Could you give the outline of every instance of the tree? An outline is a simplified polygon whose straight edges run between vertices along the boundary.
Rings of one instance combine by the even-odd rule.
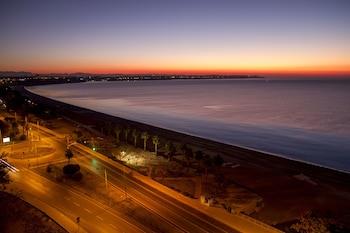
[[[195,152],[195,158],[197,161],[201,161],[203,158],[203,152],[199,150]]]
[[[176,148],[173,143],[170,143],[170,147],[169,160],[171,160],[176,154]]]
[[[141,135],[142,140],[143,138],[144,144],[144,150],[146,150],[147,143],[148,137],[149,139],[149,135],[145,130]]]
[[[202,168],[203,153],[203,152],[199,150],[195,152],[195,160],[197,160],[200,168],[201,166]]]
[[[14,136],[15,135],[18,133],[18,123],[15,121],[11,123],[11,132]]]
[[[218,154],[214,157],[213,161],[214,165],[219,167],[224,163],[224,159],[222,158],[220,154]]]
[[[205,187],[207,187],[208,169],[210,169],[212,167],[213,163],[212,159],[209,155],[205,155],[203,159],[204,160],[205,170]]]
[[[128,136],[130,132],[130,128],[128,127],[124,129],[125,142],[128,143]]]
[[[137,144],[137,140],[139,136],[140,133],[135,129],[133,129],[132,134],[132,135],[134,139],[134,145],[136,148]]]
[[[71,158],[73,157],[73,153],[70,149],[66,149],[65,154],[66,158],[68,159],[68,163],[69,163]]]
[[[332,226],[337,229],[336,223],[337,222],[333,219],[315,215],[311,212],[308,212],[303,215],[300,218],[297,223],[294,223],[290,228],[296,232],[305,233],[327,233],[331,232],[330,229]],[[339,231],[335,231],[333,232],[337,232]]]
[[[165,153],[168,157],[169,162],[174,155],[175,157],[176,151],[176,149],[174,145],[171,141],[168,141],[165,145]]]
[[[192,149],[187,147],[185,151],[185,157],[187,162],[187,166],[189,166],[190,159],[193,158],[193,153]]]
[[[121,130],[120,126],[116,126],[114,130],[114,131],[116,138],[116,142],[119,143],[120,141],[120,136]]]
[[[0,120],[0,129],[2,133],[2,135],[6,135],[9,131],[9,125],[7,123]]]
[[[9,183],[10,180],[9,179],[8,173],[9,171],[7,167],[2,163],[0,163],[0,183],[4,185],[5,184]],[[0,159],[6,160],[6,158],[8,154],[4,152],[3,151],[0,155]],[[6,187],[4,186],[3,186],[4,188]]]
[[[0,163],[0,184],[4,184],[3,185],[7,183],[9,183],[9,178],[8,174],[9,170],[8,169],[4,164]]]
[[[180,145],[180,149],[183,154],[185,154],[187,149],[187,144],[184,143]]]
[[[157,151],[159,143],[159,137],[156,135],[152,137],[152,141],[154,145],[155,151],[155,155],[157,155]]]
[[[110,122],[106,122],[105,125],[106,130],[105,131],[109,137],[112,133],[112,123]]]

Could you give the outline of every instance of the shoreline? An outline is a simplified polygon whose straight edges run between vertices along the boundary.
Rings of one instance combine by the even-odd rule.
[[[66,115],[78,122],[91,123],[93,122],[95,126],[102,127],[99,123],[104,122],[108,122],[124,124],[149,132],[174,141],[187,143],[206,150],[218,152],[239,162],[249,163],[255,165],[265,165],[274,169],[295,175],[302,174],[316,178],[339,183],[350,184],[350,172],[332,168],[300,160],[288,158],[287,156],[271,153],[259,150],[238,145],[233,145],[220,142],[185,133],[130,120],[84,108],[76,106],[33,93],[21,85],[17,90],[27,97],[48,107],[61,110],[59,114]]]

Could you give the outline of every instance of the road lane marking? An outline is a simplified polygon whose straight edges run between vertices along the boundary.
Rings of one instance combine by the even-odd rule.
[[[63,198],[69,201],[71,198],[65,197]]]
[[[91,214],[93,212],[89,210],[90,209],[84,208],[85,211]]]
[[[75,202],[73,202],[73,204],[79,207],[80,207],[80,204],[79,204]]]
[[[69,187],[64,188],[60,186],[54,182],[45,178],[29,169],[25,169],[24,172],[29,174],[27,175],[31,175],[34,177],[40,177],[41,179],[45,179],[46,182],[52,185],[57,186],[57,188],[61,190],[68,191],[70,195],[73,195],[77,197],[68,198],[70,199],[81,198],[89,202],[91,204],[90,205],[94,206],[99,209],[105,211],[109,214],[128,225],[130,227],[140,232],[146,233],[147,232],[137,226],[132,224],[114,211],[108,210],[108,206],[106,206],[100,202],[95,200],[90,197],[85,195],[81,195],[81,193],[77,193],[77,191],[68,186]],[[63,197],[67,200],[67,196]]]
[[[109,224],[112,228],[117,229],[117,227],[113,224]]]
[[[96,218],[100,219],[102,222],[103,220],[104,219],[99,216],[96,216]]]

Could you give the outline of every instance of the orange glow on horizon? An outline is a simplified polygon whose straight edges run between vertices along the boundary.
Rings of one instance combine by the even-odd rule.
[[[224,75],[236,74],[249,75],[287,75],[316,76],[328,75],[343,76],[350,76],[350,66],[345,67],[337,67],[333,68],[317,67],[306,67],[284,68],[266,68],[244,69],[180,69],[182,68],[174,69],[166,69],[137,68],[119,68],[121,69],[102,67],[98,68],[88,67],[75,68],[58,69],[60,68],[37,69],[30,69],[31,72],[36,73],[42,74],[53,73],[80,73],[103,74],[168,74],[191,75],[203,75],[207,74],[209,75],[213,74]]]

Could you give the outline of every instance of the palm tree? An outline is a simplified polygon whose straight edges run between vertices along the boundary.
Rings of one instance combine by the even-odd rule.
[[[159,143],[159,137],[156,135],[152,137],[152,141],[154,145],[155,149],[155,155],[157,155],[157,151]]]
[[[201,167],[203,158],[203,152],[199,150],[195,152],[195,158],[198,162],[200,168]]]
[[[146,150],[146,146],[148,138],[149,138],[149,134],[145,131],[141,134],[141,138],[144,140],[144,150]]]
[[[70,161],[70,160],[73,156],[73,154],[71,150],[70,149],[66,149],[65,154],[65,155],[68,160],[68,164]]]
[[[220,154],[218,154],[214,157],[213,162],[214,164],[219,167],[224,163],[224,159],[222,158]]]
[[[170,146],[171,142],[169,141],[167,141],[164,146],[165,154],[166,155],[168,156],[168,160],[171,160],[169,158],[170,150]]]
[[[185,151],[185,157],[187,162],[187,166],[189,166],[190,162],[190,159],[193,158],[193,153],[192,149],[187,147]]]
[[[205,189],[207,186],[208,170],[213,164],[213,162],[212,158],[208,155],[204,155],[203,160],[204,160],[205,170]]]
[[[116,138],[116,142],[119,143],[120,142],[120,138],[121,128],[118,126],[116,126],[114,130],[114,131]]]
[[[179,146],[182,153],[185,154],[187,149],[187,144],[184,143]]]
[[[176,148],[172,142],[170,142],[169,145],[168,161],[169,159],[170,161],[172,157],[175,156],[176,152]]]
[[[10,129],[11,127],[11,134],[15,136],[16,136],[18,129],[18,125],[17,121],[12,122],[10,125],[11,125]]]
[[[134,145],[136,148],[137,144],[137,140],[139,136],[140,133],[135,129],[133,129],[132,134],[132,135],[134,139]]]
[[[165,156],[166,155],[168,156],[168,160],[170,161],[172,157],[176,154],[176,148],[172,142],[171,141],[167,141],[164,148],[165,152]]]
[[[128,136],[130,132],[130,128],[128,127],[124,129],[125,141],[127,144],[128,142]]]

